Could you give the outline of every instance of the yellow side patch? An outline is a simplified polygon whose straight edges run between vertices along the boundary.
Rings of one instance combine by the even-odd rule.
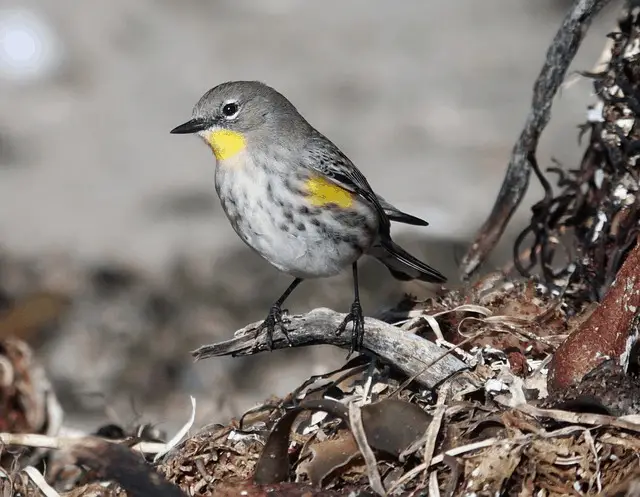
[[[216,158],[221,161],[231,158],[241,152],[245,148],[246,144],[245,140],[242,134],[228,130],[217,130],[209,133],[206,138]]]
[[[309,198],[311,204],[315,206],[323,206],[329,204],[335,204],[342,208],[348,208],[352,206],[353,202],[353,195],[348,191],[322,177],[317,176],[306,181],[305,185]]]

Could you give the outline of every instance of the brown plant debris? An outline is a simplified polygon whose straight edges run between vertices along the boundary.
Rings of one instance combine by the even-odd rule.
[[[11,443],[54,448],[54,452],[43,452],[30,470],[25,463],[7,462],[0,473],[0,484],[24,495],[38,495],[45,483],[61,495],[90,495],[114,497],[153,495],[223,496],[248,495],[409,495],[430,491],[452,496],[510,494],[543,492],[547,495],[602,495],[620,488],[640,472],[640,463],[636,455],[640,448],[638,347],[630,349],[627,370],[611,360],[587,376],[573,389],[547,397],[548,360],[562,338],[589,320],[567,316],[559,302],[533,282],[512,282],[489,275],[476,285],[421,302],[404,301],[400,308],[383,314],[396,335],[414,335],[416,347],[431,337],[440,355],[453,356],[465,366],[440,379],[435,388],[416,381],[395,364],[360,355],[336,371],[312,377],[283,399],[272,399],[228,424],[205,427],[167,452],[163,443],[140,444],[139,437],[107,442],[94,438],[0,436]],[[143,446],[164,454],[159,460],[139,453]],[[123,436],[119,430],[103,428],[97,434]],[[37,476],[45,464],[48,468],[41,480]],[[431,375],[429,367],[418,373]]]
[[[617,417],[636,414],[640,412],[640,384],[636,374],[627,374],[621,366],[614,360],[607,360],[585,375],[580,382],[570,388],[554,391],[543,401],[542,406],[555,406],[562,409],[578,412],[593,412]]]
[[[479,386],[474,390],[468,382],[466,391],[447,393],[448,387],[428,394],[416,384],[403,388],[400,381],[385,375],[383,369],[373,371],[350,368],[344,373],[352,375],[350,382],[338,371],[326,376],[340,380],[337,384],[318,377],[294,396],[267,405],[248,421],[201,433],[176,449],[161,465],[161,472],[192,495],[217,495],[218,488],[235,488],[259,493],[266,485],[288,484],[307,488],[307,495],[319,495],[328,489],[345,496],[355,488],[369,489],[370,472],[354,439],[347,405],[361,404],[363,425],[368,445],[374,450],[376,468],[385,492],[402,495],[425,491],[429,483],[445,495],[485,495],[545,492],[549,495],[601,495],[640,471],[640,463],[635,455],[640,446],[640,424],[603,414],[534,408],[535,401],[513,406],[525,388],[499,359],[485,352],[485,363],[477,365],[474,372],[459,374],[472,376]],[[421,416],[437,413],[440,404],[443,413],[433,455],[424,460],[426,437],[434,418]],[[640,388],[638,381],[632,377],[626,379],[631,395]],[[640,414],[639,406],[629,403],[624,412]],[[487,388],[490,379],[503,384],[500,390]],[[183,480],[182,468],[189,468],[189,480]],[[417,410],[405,420],[403,412]],[[596,380],[603,384],[607,379],[601,376]],[[403,442],[387,442],[405,438]]]
[[[20,340],[8,338],[0,342],[0,432],[21,433],[35,433],[51,435],[56,435],[62,423],[62,412],[52,388],[42,369],[35,361],[31,350],[28,345]],[[28,464],[29,458],[38,458],[38,453],[24,447],[8,446],[0,454],[0,467],[17,458],[24,464]]]
[[[175,484],[186,495],[323,495],[372,495],[371,481],[380,492],[404,495],[430,488],[446,495],[490,494],[544,489],[551,495],[580,492],[589,496],[618,484],[639,469],[634,452],[640,448],[640,425],[614,417],[618,414],[639,414],[633,400],[604,412],[599,406],[611,404],[611,398],[596,398],[601,391],[621,398],[638,390],[635,378],[617,370],[608,376],[599,375],[584,389],[597,399],[578,410],[563,397],[545,401],[546,410],[535,407],[546,396],[545,361],[556,347],[551,329],[564,336],[577,318],[569,319],[547,293],[538,293],[535,284],[506,282],[490,276],[470,289],[453,292],[424,302],[402,305],[404,319],[394,333],[414,335],[423,342],[428,334],[450,338],[462,333],[459,347],[444,338],[437,338],[442,354],[456,354],[467,368],[442,379],[437,389],[425,387],[391,364],[358,356],[337,371],[311,378],[284,399],[273,399],[227,425],[206,427],[168,452],[158,462],[142,458],[135,448],[85,438],[79,443],[69,440],[47,445],[59,447],[57,454],[66,454],[66,470],[46,473],[52,486],[78,496],[81,488],[96,495],[115,496],[134,495],[151,485]],[[514,352],[502,350],[504,336],[515,336],[519,345],[517,368],[512,367]],[[14,474],[13,489],[34,483],[20,471]],[[111,482],[97,494],[95,481]],[[355,408],[359,414],[358,426],[353,424]],[[386,318],[398,317],[396,311],[388,311]],[[178,489],[170,486],[166,490],[170,495]],[[621,373],[617,383],[608,380]],[[612,386],[598,390],[595,384]],[[542,339],[545,346],[532,346]],[[82,476],[70,471],[75,466]]]

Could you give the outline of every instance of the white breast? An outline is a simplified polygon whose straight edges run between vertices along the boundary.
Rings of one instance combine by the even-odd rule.
[[[251,160],[244,158],[243,163],[218,165],[215,178],[216,189],[220,198],[222,206],[234,229],[243,241],[278,269],[295,277],[307,278],[333,276],[359,258],[363,250],[345,242],[335,242],[326,238],[326,233],[320,232],[317,226],[299,212],[303,199],[292,196],[285,186],[285,180],[279,173],[256,167]],[[324,222],[332,223],[325,213],[322,217]]]

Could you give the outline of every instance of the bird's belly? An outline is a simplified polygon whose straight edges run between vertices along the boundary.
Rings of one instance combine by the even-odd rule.
[[[362,249],[340,242],[336,243],[322,238],[321,234],[303,233],[287,233],[269,237],[263,237],[257,241],[255,248],[267,261],[280,270],[295,277],[306,279],[311,278],[332,276],[337,274],[343,269],[357,260],[362,254]]]
[[[258,208],[248,208],[243,216],[230,217],[232,225],[244,242],[256,251],[265,259],[278,269],[295,277],[303,278],[326,277],[338,274],[343,269],[357,260],[371,243],[365,240],[362,244],[335,237],[329,237],[325,231],[310,222],[300,220],[295,217],[293,222],[275,210],[268,211]]]
[[[216,177],[216,184],[222,206],[234,229],[243,241],[279,270],[299,278],[325,277],[334,275],[357,260],[373,243],[376,234],[371,224],[355,225],[363,216],[357,212],[352,212],[358,219],[351,219],[348,212],[336,212],[330,209],[307,208],[304,198],[295,197],[287,194],[283,184],[278,183],[278,179],[264,177],[259,173],[248,176],[235,173],[233,181],[221,183]]]

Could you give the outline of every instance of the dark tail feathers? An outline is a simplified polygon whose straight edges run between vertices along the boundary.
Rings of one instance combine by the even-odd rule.
[[[429,223],[417,217],[403,212],[398,210],[384,210],[390,220],[392,221],[410,225],[421,226],[428,226]]]
[[[412,215],[406,213],[400,210],[388,202],[383,198],[377,194],[377,198],[384,210],[389,219],[390,220],[396,222],[412,225],[421,226],[428,226],[429,223],[424,220]]]
[[[406,281],[416,279],[427,282],[438,283],[443,283],[447,281],[446,277],[435,269],[422,262],[407,252],[391,240],[379,242],[370,249],[369,254],[382,262],[396,279]]]

